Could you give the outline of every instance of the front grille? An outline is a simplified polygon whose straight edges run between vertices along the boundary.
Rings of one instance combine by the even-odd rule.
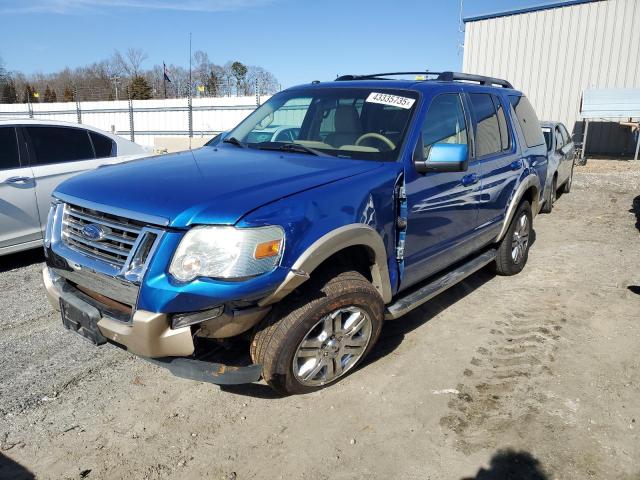
[[[107,262],[120,268],[124,266],[126,261],[141,233],[144,224],[125,218],[70,204],[65,204],[62,225],[62,240],[69,247],[91,257]],[[98,240],[92,240],[82,233],[86,226],[92,224],[99,226],[102,233],[102,238]]]

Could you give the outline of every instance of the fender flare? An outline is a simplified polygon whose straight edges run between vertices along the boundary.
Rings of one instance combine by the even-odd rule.
[[[322,263],[336,253],[346,248],[354,246],[365,246],[370,254],[372,284],[380,294],[385,304],[391,302],[392,294],[385,245],[379,233],[371,227],[365,224],[349,224],[331,231],[321,237],[305,250],[295,262],[284,280],[272,294],[258,302],[258,306],[265,306],[278,302],[311,277],[310,274]]]
[[[540,185],[540,181],[537,175],[533,174],[529,174],[520,184],[516,190],[507,209],[505,217],[500,232],[494,241],[498,242],[503,238],[507,231],[517,208],[526,191],[533,187],[535,190],[535,195],[531,207],[533,216],[535,217],[539,211],[540,207],[539,199]]]

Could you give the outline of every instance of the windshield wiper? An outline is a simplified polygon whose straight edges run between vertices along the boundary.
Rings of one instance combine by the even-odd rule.
[[[243,148],[245,147],[237,138],[233,137],[228,137],[223,140],[223,143],[229,143],[237,146],[241,148]]]
[[[272,142],[270,143],[264,143],[257,148],[267,150],[274,150],[294,152],[305,153],[317,156],[329,156],[319,151],[303,145],[298,143],[283,143],[283,144]]]

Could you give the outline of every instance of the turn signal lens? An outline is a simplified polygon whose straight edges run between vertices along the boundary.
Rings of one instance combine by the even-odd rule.
[[[264,242],[257,245],[255,249],[254,256],[255,259],[260,259],[272,257],[279,255],[281,246],[282,244],[282,240],[271,240],[273,241]]]

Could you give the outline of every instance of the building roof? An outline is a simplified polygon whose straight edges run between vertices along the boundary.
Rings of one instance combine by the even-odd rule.
[[[557,1],[550,3],[538,4],[527,7],[485,14],[481,15],[464,17],[463,22],[465,23],[514,15],[539,11],[564,7],[594,2],[604,0],[564,0],[562,1]]]
[[[606,88],[600,89],[594,88],[584,90],[580,114],[583,119],[605,118],[640,118],[640,88]]]

